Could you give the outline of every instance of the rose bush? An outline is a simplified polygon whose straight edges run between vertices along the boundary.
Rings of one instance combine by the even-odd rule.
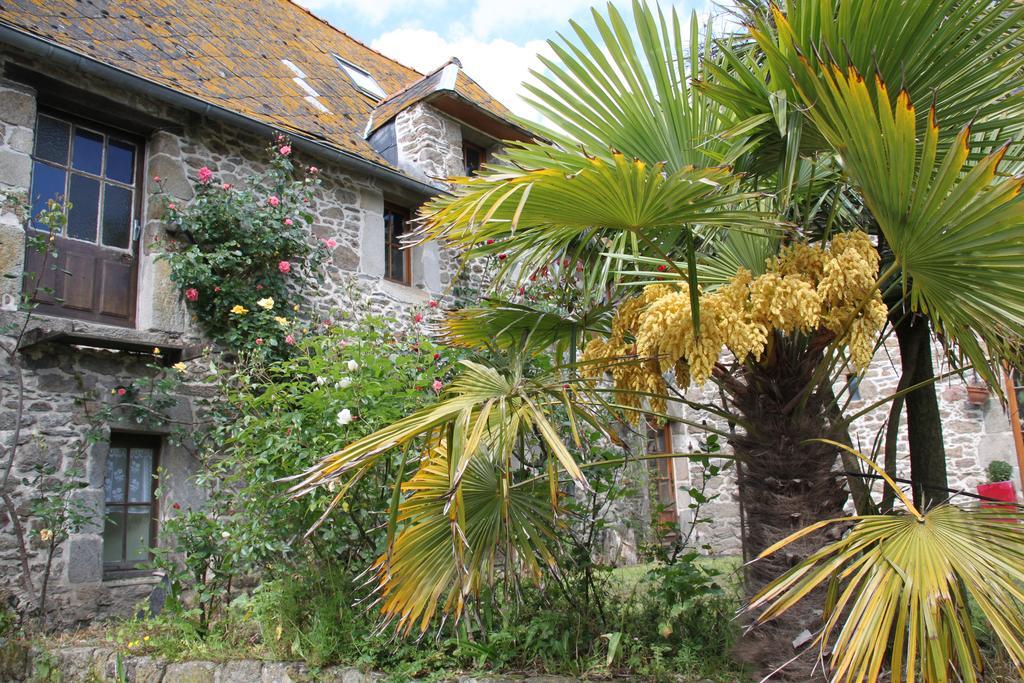
[[[196,198],[186,206],[165,200],[164,225],[175,239],[157,240],[154,247],[171,266],[170,278],[181,290],[189,310],[207,335],[235,351],[258,351],[262,356],[283,357],[305,328],[303,305],[308,295],[315,290],[319,271],[329,247],[326,241],[313,242],[309,228],[314,218],[310,206],[320,182],[318,168],[298,169],[291,156],[291,149],[280,136],[268,149],[270,159],[265,171],[254,176],[243,189],[215,181],[213,170],[204,166],[197,173]]]

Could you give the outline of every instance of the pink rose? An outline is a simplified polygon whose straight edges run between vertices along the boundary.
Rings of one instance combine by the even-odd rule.
[[[422,313],[417,312],[414,316],[414,322],[418,323],[422,322],[423,318],[423,317]]]
[[[208,167],[204,166],[198,170],[198,175],[199,181],[204,184],[206,184],[210,182],[212,178],[213,174],[211,170]]]
[[[293,345],[295,344],[295,340],[293,336],[294,335],[289,334],[287,335],[286,335],[284,339],[285,343],[289,345]]]
[[[286,226],[292,226],[293,224],[293,220],[289,218],[285,218],[283,222]]]
[[[154,182],[160,182],[161,180],[162,179],[158,176],[154,175],[152,179],[153,179]]]
[[[281,273],[289,273],[291,269],[291,265],[289,261],[283,260],[278,263],[278,268]]]
[[[219,292],[221,291],[221,287],[219,286],[215,286],[214,288],[214,292]]]
[[[314,166],[310,166],[308,170],[309,173],[314,175],[320,172],[318,168]]]
[[[126,395],[127,391],[124,387],[119,387],[117,390],[117,395],[122,397]]]
[[[322,240],[324,245],[329,249],[333,249],[337,247],[337,241],[331,237],[326,239]]]
[[[284,145],[279,148],[279,153],[283,156],[287,156],[291,153],[292,149],[289,145]]]
[[[435,379],[432,384],[432,387],[435,392],[438,393],[442,390],[443,384],[440,379]]]
[[[229,183],[224,183],[221,185],[221,189],[226,191],[227,190],[228,190],[233,186]]]
[[[261,338],[256,338],[255,340],[255,344],[258,345],[262,345],[263,343],[263,339]]]
[[[176,205],[173,203],[169,203],[168,205],[168,209],[172,210],[176,209]]]
[[[272,207],[277,207],[280,203],[279,197],[271,195],[267,200],[267,203]]]
[[[257,284],[255,288],[258,292],[259,291],[263,289],[263,285],[261,284]]]
[[[437,308],[439,304],[438,305],[438,301],[432,299],[429,303],[430,308]]]
[[[186,300],[193,302],[197,301],[199,297],[199,291],[195,288],[188,288],[185,292]]]

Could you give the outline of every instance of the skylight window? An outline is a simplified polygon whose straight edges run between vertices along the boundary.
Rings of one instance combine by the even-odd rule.
[[[371,75],[366,71],[343,59],[336,54],[332,54],[333,58],[360,90],[378,99],[382,99],[386,96],[385,92]]]

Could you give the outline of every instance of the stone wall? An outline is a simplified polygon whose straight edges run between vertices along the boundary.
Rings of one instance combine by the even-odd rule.
[[[18,541],[8,514],[0,510],[0,593],[10,592],[27,608],[39,586],[45,554],[28,511],[39,492],[20,483],[39,464],[53,464],[65,478],[80,451],[87,485],[77,494],[94,512],[92,522],[65,543],[52,571],[50,603],[55,624],[69,627],[99,617],[128,614],[152,594],[158,579],[148,575],[114,580],[104,576],[102,556],[103,486],[107,452],[105,443],[79,448],[90,423],[78,399],[117,403],[110,388],[144,382],[157,358],[148,353],[97,349],[50,342],[39,344],[14,356],[0,355],[0,455],[13,445],[18,408],[17,376],[24,380],[24,412],[12,474],[11,500],[26,534],[33,592],[25,588]],[[22,81],[10,79],[13,65],[106,99],[123,116],[134,112],[156,125],[145,141],[142,222],[136,328],[127,329],[34,315],[28,327],[94,333],[113,343],[131,343],[137,348],[183,346],[203,341],[168,274],[167,264],[156,259],[150,244],[163,233],[155,176],[160,176],[163,189],[176,201],[189,201],[199,167],[209,166],[218,181],[241,185],[264,164],[267,141],[82,74],[0,49],[0,190],[23,202],[30,187],[37,93]],[[414,250],[412,287],[384,280],[384,201],[414,208],[418,199],[381,179],[355,174],[329,161],[298,155],[295,163],[318,166],[323,183],[310,208],[315,217],[309,240],[334,238],[337,242],[315,303],[318,315],[349,307],[352,286],[365,293],[365,311],[406,319],[433,299],[443,298],[457,270],[453,254],[431,245]],[[0,279],[0,345],[11,350],[25,319],[17,310],[24,261],[26,216],[11,203],[0,204],[0,272],[13,276]],[[188,448],[171,443],[170,426],[114,422],[104,426],[105,434],[146,432],[162,439],[160,516],[165,517],[174,503],[186,508],[201,501],[189,482],[190,476],[200,465]],[[175,423],[193,424],[205,389],[185,384],[170,410]],[[449,120],[435,139],[420,146],[461,165],[461,140],[454,137],[457,127]],[[419,125],[410,134],[432,135],[435,128]],[[431,166],[420,175],[430,176],[437,170]],[[412,162],[428,162],[425,152]]]
[[[106,681],[123,680],[129,683],[311,683],[315,681],[326,683],[364,683],[395,679],[381,673],[367,672],[352,667],[334,666],[318,669],[296,662],[273,662],[249,659],[223,662],[197,661],[171,663],[154,657],[125,655],[119,658],[116,651],[107,647],[80,646],[61,648],[49,654],[62,676],[63,683],[91,683],[98,680]],[[555,676],[519,676],[512,678],[493,676],[454,675],[445,679],[449,683],[496,683],[514,680],[524,683],[572,683],[578,679]],[[423,680],[438,680],[432,676]],[[415,681],[420,679],[402,679]]]

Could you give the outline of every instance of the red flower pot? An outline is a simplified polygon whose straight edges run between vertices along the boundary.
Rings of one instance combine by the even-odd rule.
[[[971,385],[967,387],[967,397],[969,404],[977,406],[984,406],[987,402],[989,398],[989,390],[987,386],[977,386]]]
[[[1012,482],[1008,481],[1003,481],[978,485],[977,490],[979,495],[995,501],[999,501],[1012,504],[1016,503],[1016,493]],[[1011,506],[988,502],[983,502],[981,507],[994,508],[1006,508]]]

